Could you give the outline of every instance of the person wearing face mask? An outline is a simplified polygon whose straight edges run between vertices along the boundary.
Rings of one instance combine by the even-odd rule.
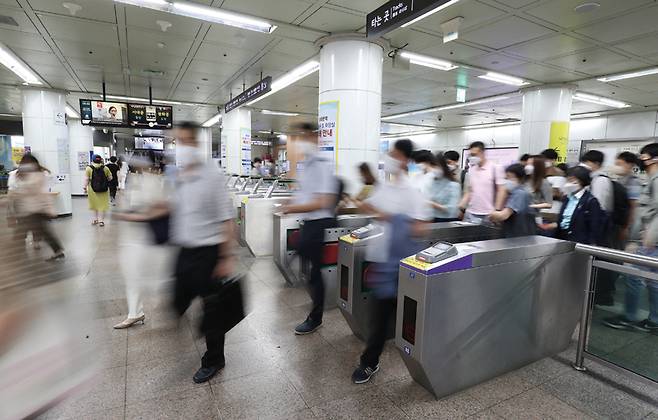
[[[257,157],[253,159],[251,173],[250,175],[253,177],[259,177],[263,175],[262,170],[263,169],[262,165],[262,159],[258,157]]]
[[[312,302],[312,308],[305,321],[298,325],[294,330],[295,335],[303,335],[313,333],[322,325],[324,306],[325,290],[322,269],[324,238],[324,230],[335,226],[335,211],[339,189],[339,183],[334,173],[332,162],[320,156],[318,152],[318,142],[317,127],[309,123],[297,124],[294,131],[303,133],[295,142],[295,148],[302,156],[301,168],[297,175],[299,188],[291,204],[283,206],[281,211],[285,214],[296,213],[301,214],[304,221],[297,246],[300,257],[310,264],[310,275],[308,281],[308,287]]]
[[[648,179],[646,184],[642,189],[637,208],[636,215],[630,238],[632,242],[627,249],[637,255],[658,258],[658,143],[652,143],[643,147],[640,152],[639,163],[640,168],[647,172]],[[604,324],[611,328],[654,333],[658,333],[658,282],[628,275],[625,278],[625,295],[624,314],[619,316],[603,320]],[[643,320],[638,319],[640,296],[644,287],[648,288],[649,302],[649,316]],[[648,270],[643,266],[641,270]],[[652,269],[650,271],[656,272],[658,270]]]
[[[488,216],[492,222],[502,224],[503,232],[503,236],[508,238],[515,237],[533,235],[537,233],[537,229],[535,223],[536,210],[531,207],[532,197],[525,187],[526,172],[524,166],[520,164],[512,164],[505,169],[505,187],[508,193],[506,201],[502,210],[493,212]]]
[[[629,208],[628,218],[625,224],[619,229],[619,233],[615,239],[616,241],[615,248],[620,249],[624,249],[626,245],[627,239],[630,233],[630,229],[633,225],[638,201],[640,199],[642,188],[642,184],[634,172],[635,169],[638,165],[638,157],[633,153],[626,151],[619,154],[616,159],[615,164],[610,171],[617,176],[617,180],[621,185],[625,187],[627,193]]]
[[[412,184],[407,173],[407,165],[412,156],[413,146],[409,139],[397,140],[391,150],[384,158],[384,171],[390,177],[389,181],[377,184],[372,196],[364,202],[356,203],[361,212],[377,216],[374,225],[382,232],[379,236],[372,238],[367,244],[365,260],[370,264],[366,282],[373,291],[374,299],[371,321],[373,325],[372,335],[367,338],[367,346],[361,356],[359,365],[352,374],[352,381],[358,385],[367,382],[379,369],[379,360],[383,350],[388,330],[396,311],[399,260],[420,251],[423,247],[415,242],[414,237],[423,231],[424,222],[431,220],[431,211],[426,199]]]
[[[506,196],[505,182],[505,176],[501,167],[486,159],[484,142],[475,142],[470,145],[469,149],[470,155],[468,159],[469,163],[469,170],[465,181],[464,194],[460,203],[460,208],[464,213],[464,221],[480,224],[495,210],[501,210]]]
[[[553,188],[553,198],[556,200],[562,200],[561,187],[566,181],[565,172],[556,166],[556,163],[559,157],[555,149],[546,149],[540,153],[544,157],[546,169],[545,174],[546,178]]]
[[[456,179],[455,174],[451,171],[443,154],[440,153],[436,155],[432,173],[433,177],[433,181],[430,185],[428,196],[429,196],[429,205],[433,208],[434,223],[447,222],[459,220],[459,201],[461,197],[461,188],[459,183]]]
[[[463,187],[464,183],[464,179],[467,171],[460,170],[460,155],[457,151],[449,150],[444,153],[443,155],[446,161],[447,165],[449,169],[452,173],[455,179],[460,183],[460,187]]]
[[[590,172],[587,168],[577,166],[569,169],[567,173],[567,181],[562,187],[562,192],[564,196],[562,208],[557,223],[546,225],[550,229],[555,229],[555,236],[560,239],[591,245],[600,245],[600,239],[603,232],[603,222],[606,217],[600,206],[598,201],[590,192],[588,187],[591,181]]]
[[[544,157],[540,155],[528,157],[526,165],[524,167],[525,173],[527,177],[526,186],[532,197],[532,202],[531,207],[537,209],[549,209],[553,207],[553,194],[551,185],[545,178],[545,174],[546,170]]]
[[[414,183],[421,193],[427,196],[434,181],[434,168],[435,170],[434,155],[428,150],[420,150],[415,152],[412,157],[413,162],[416,166],[417,170],[417,174],[413,178],[412,182]]]

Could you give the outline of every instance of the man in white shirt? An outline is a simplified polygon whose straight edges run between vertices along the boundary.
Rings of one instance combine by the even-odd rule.
[[[386,338],[386,333],[395,314],[397,299],[397,267],[400,259],[398,255],[392,255],[394,247],[400,248],[413,241],[410,236],[397,235],[393,239],[393,233],[400,218],[411,219],[412,223],[408,231],[419,235],[423,228],[423,222],[431,219],[431,209],[427,204],[427,200],[410,182],[407,173],[407,164],[412,155],[413,147],[410,140],[398,140],[384,160],[384,170],[391,180],[377,185],[371,197],[364,202],[358,204],[362,212],[376,215],[382,234],[368,242],[366,253],[366,261],[375,263],[372,271],[378,279],[374,288],[375,312],[372,317],[374,325],[372,336],[368,338],[367,346],[361,357],[360,364],[351,377],[353,382],[359,384],[368,382],[372,375],[379,370],[379,358],[382,352]]]

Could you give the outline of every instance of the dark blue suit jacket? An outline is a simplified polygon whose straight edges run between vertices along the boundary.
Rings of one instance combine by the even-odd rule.
[[[564,198],[558,221],[557,237],[561,239],[592,245],[601,245],[604,232],[608,224],[608,218],[605,212],[602,210],[598,201],[589,191],[586,191],[580,199],[572,216],[569,228],[563,231],[560,226],[563,219],[563,214],[569,198]]]

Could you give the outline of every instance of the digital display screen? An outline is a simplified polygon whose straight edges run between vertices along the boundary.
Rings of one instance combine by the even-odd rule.
[[[169,106],[132,104],[128,104],[128,118],[129,126],[135,128],[171,129],[173,125],[173,108]]]
[[[135,149],[148,150],[153,150],[164,151],[164,137],[135,137]]]
[[[80,99],[80,105],[81,123],[84,125],[96,125],[119,126],[127,126],[128,122],[128,106],[126,103],[110,102],[95,100],[88,100]]]

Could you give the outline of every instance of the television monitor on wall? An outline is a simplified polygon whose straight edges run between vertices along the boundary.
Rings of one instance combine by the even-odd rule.
[[[139,104],[128,104],[128,122],[130,127],[137,128],[171,129],[173,125],[173,108],[170,106],[151,105]]]
[[[164,151],[164,137],[135,137],[135,149],[140,150],[151,150]]]
[[[102,100],[92,100],[80,99],[80,105],[81,123],[84,125],[128,126],[128,105],[125,103],[101,101]]]

